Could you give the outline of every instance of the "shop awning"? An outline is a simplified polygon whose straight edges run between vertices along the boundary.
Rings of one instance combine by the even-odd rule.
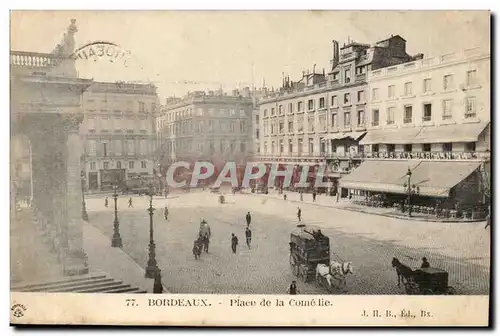
[[[463,124],[447,125],[428,127],[422,127],[421,130],[412,141],[412,143],[436,143],[459,142],[477,142],[480,135],[488,125],[488,121],[482,123],[475,123]]]
[[[434,161],[365,161],[354,171],[340,180],[340,186],[344,188],[392,193],[403,194],[407,194],[407,189],[404,185],[408,182],[407,172],[409,168],[412,172],[410,184],[418,187],[419,195],[435,197],[448,197],[451,189],[471,175],[479,166],[480,162],[456,162]]]
[[[360,141],[359,145],[382,144],[406,144],[410,143],[410,140],[415,138],[420,130],[420,128],[411,127],[413,128],[400,128],[392,129],[376,130],[372,130],[368,131],[365,137]]]
[[[335,133],[329,134],[322,138],[322,140],[339,140],[343,139],[350,138],[356,141],[357,141],[363,136],[367,133],[365,132],[341,132],[339,133]]]
[[[368,131],[365,137],[360,141],[360,145],[381,144],[410,144],[433,143],[462,142],[475,142],[490,122],[483,122],[481,123],[475,123],[448,125],[401,128],[378,130],[372,130]]]

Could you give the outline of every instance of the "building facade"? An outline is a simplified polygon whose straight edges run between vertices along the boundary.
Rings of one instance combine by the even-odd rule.
[[[84,91],[82,104],[85,115],[81,129],[85,138],[84,169],[86,187],[90,190],[111,190],[116,183],[121,189],[129,180],[141,177],[152,177],[155,165],[154,156],[156,143],[155,120],[158,103],[157,91],[155,85],[117,82],[113,83],[101,82],[94,82],[85,93]]]
[[[398,35],[372,45],[350,42],[339,48],[338,41],[333,41],[333,50],[330,70],[328,74],[314,71],[303,72],[302,77],[298,82],[292,82],[285,77],[282,88],[260,100],[259,115],[260,142],[257,151],[260,162],[279,162],[300,165],[315,165],[319,163],[326,163],[330,166],[333,180],[340,178],[342,173],[346,173],[361,160],[359,141],[366,133],[366,119],[368,96],[367,72],[389,65],[405,63],[422,57],[422,55],[411,56],[406,53],[406,41]]]
[[[180,99],[169,98],[166,105],[162,108],[161,114],[157,121],[158,154],[164,167],[178,160],[192,161],[198,159],[224,162],[230,160],[242,162],[252,155],[253,146],[252,141],[252,116],[254,109],[254,102],[250,90],[247,88],[241,91],[235,90],[229,95],[220,91],[200,91],[188,93],[184,98]]]
[[[367,118],[367,135],[360,141],[365,162],[350,175],[341,181],[341,186],[353,190],[367,190],[373,193],[407,194],[408,176],[412,179],[410,193],[415,193],[415,198],[438,199],[451,205],[457,202],[464,204],[486,203],[490,187],[489,164],[491,144],[490,123],[490,51],[473,48],[464,51],[387,67],[368,72],[368,86],[370,94],[369,111]],[[409,169],[414,177],[406,175]],[[392,172],[383,174],[382,170]]]

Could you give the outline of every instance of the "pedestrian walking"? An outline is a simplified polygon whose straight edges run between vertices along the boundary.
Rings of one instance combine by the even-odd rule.
[[[288,294],[293,295],[298,295],[296,294],[300,293],[297,288],[297,285],[295,280],[293,280],[289,287],[287,291]]]
[[[252,232],[248,226],[245,231],[246,241],[248,247],[250,250],[250,246],[252,237]]]
[[[250,212],[247,212],[246,217],[247,228],[251,223],[251,217]]]
[[[107,209],[108,205],[108,197],[106,197],[105,200],[105,206]]]
[[[236,237],[234,233],[232,233],[231,244],[231,246],[233,253],[236,253],[237,246],[238,244],[238,240],[237,235]]]
[[[168,220],[168,217],[169,211],[167,207],[168,206],[165,206],[164,213],[165,220]]]
[[[303,201],[303,193],[301,189],[300,194],[300,201]]]
[[[301,216],[302,212],[300,208],[301,207],[298,207],[297,214],[298,221],[301,222],[302,218]]]
[[[128,203],[128,208],[132,208],[131,207],[133,208],[132,199],[130,196]]]
[[[485,230],[489,225],[490,227],[491,221],[491,205],[489,205],[488,209],[488,213],[486,217],[486,224],[484,228]]]
[[[285,194],[284,193],[283,197],[286,202],[287,199],[287,195]]]
[[[314,202],[316,201],[316,197],[317,195],[316,191],[313,191],[312,195],[313,199],[313,203]]]

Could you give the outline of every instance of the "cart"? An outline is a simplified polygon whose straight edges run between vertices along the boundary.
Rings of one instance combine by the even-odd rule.
[[[421,268],[414,270],[412,276],[405,284],[405,290],[407,294],[412,295],[452,295],[456,294],[456,289],[448,285],[448,272],[438,268],[431,267],[427,268]]]
[[[297,229],[293,230],[290,236],[290,265],[292,272],[292,274],[298,278],[302,278],[306,282],[310,282],[316,278],[316,268],[318,264],[330,265],[330,255],[329,238],[323,235],[320,239],[316,239],[314,236],[318,231],[320,229],[314,227],[298,226]]]

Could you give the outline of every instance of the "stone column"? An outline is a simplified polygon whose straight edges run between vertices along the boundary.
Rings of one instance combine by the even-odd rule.
[[[83,221],[81,217],[82,194],[81,193],[81,164],[82,142],[79,133],[79,126],[83,119],[83,116],[72,115],[65,117],[64,125],[67,133],[66,150],[66,225],[67,244],[64,263],[64,271],[65,275],[84,274],[88,273],[87,255],[83,249]]]

